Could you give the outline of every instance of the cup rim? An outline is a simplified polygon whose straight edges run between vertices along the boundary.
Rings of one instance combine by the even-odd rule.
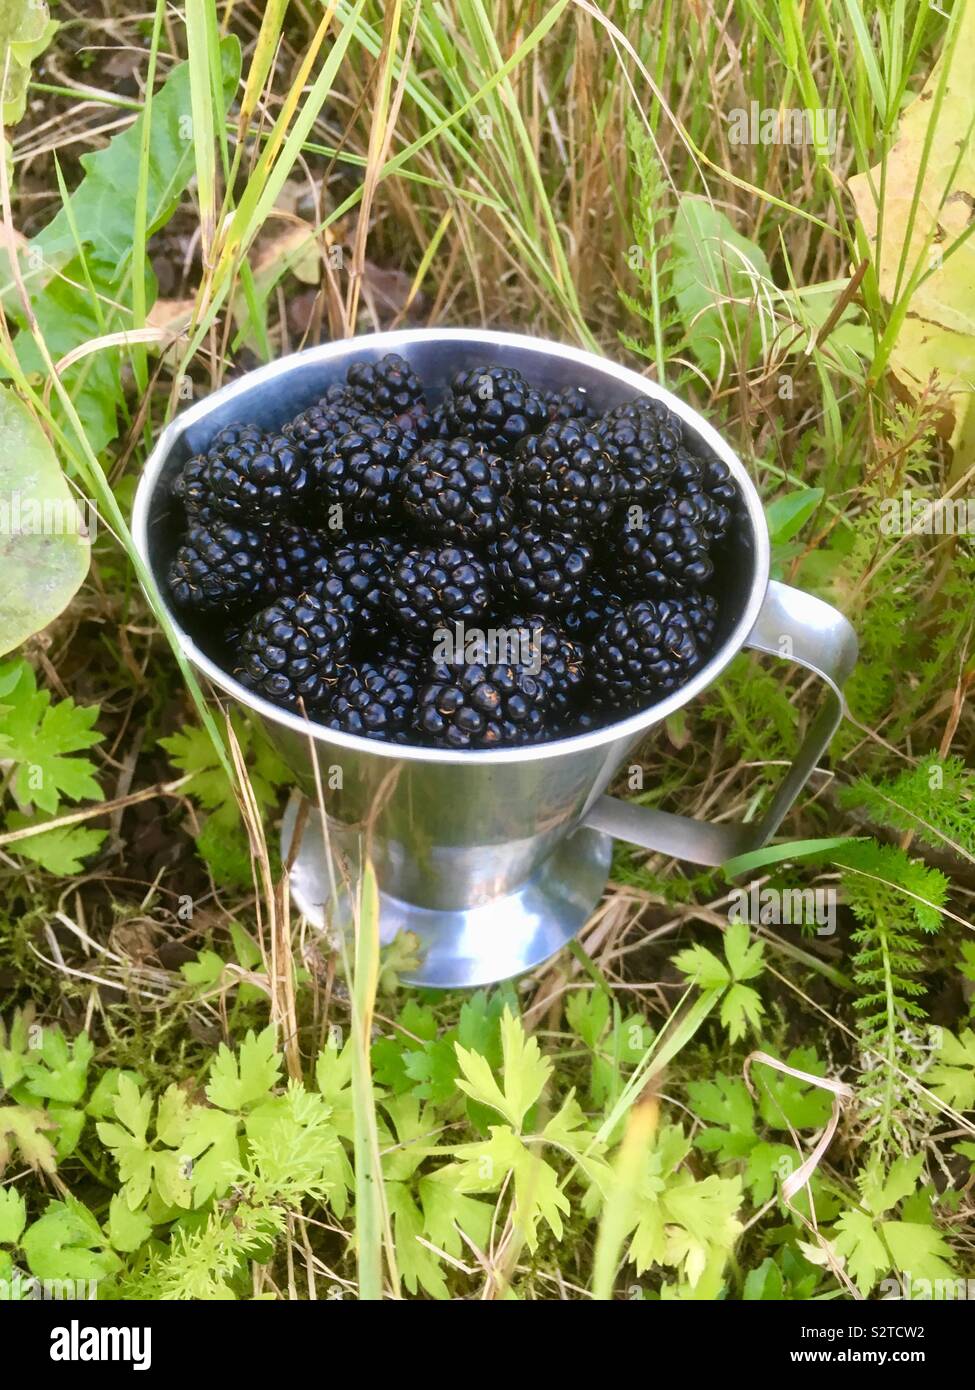
[[[298,734],[351,753],[369,753],[395,761],[469,765],[532,762],[633,740],[694,699],[719,676],[743,646],[754,626],[767,591],[770,567],[770,541],[762,503],[745,467],[731,447],[699,413],[665,388],[629,369],[589,351],[537,337],[494,330],[458,328],[423,328],[374,333],[317,345],[256,368],[188,408],[165,426],[148,458],[134,500],[131,527],[134,542],[152,584],[149,600],[166,614],[186,658],[218,688],[261,716]],[[445,749],[395,744],[334,730],[290,712],[246,689],[204,652],[184,628],[151,567],[148,544],[150,507],[157,483],[175,445],[186,431],[219,407],[247,394],[253,386],[272,381],[300,364],[323,364],[355,354],[365,357],[383,355],[422,341],[459,341],[474,347],[504,347],[584,365],[665,404],[728,466],[741,491],[754,538],[754,574],[746,604],[723,643],[685,685],[645,709],[592,731],[534,745],[484,750]]]

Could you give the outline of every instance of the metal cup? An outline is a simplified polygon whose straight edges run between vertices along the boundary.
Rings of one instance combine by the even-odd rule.
[[[170,482],[187,457],[205,448],[216,431],[234,421],[276,427],[312,403],[355,362],[400,352],[424,382],[439,388],[454,372],[494,362],[517,368],[533,383],[548,390],[581,384],[601,410],[645,393],[662,401],[683,421],[688,433],[729,465],[744,501],[739,533],[716,578],[722,595],[722,624],[715,652],[684,686],[647,709],[598,730],[538,746],[466,752],[393,745],[335,732],[288,713],[241,686],[202,651],[159,581],[150,596],[169,613],[184,654],[204,676],[259,717],[294,774],[297,788],[283,825],[283,855],[292,862],[292,898],[319,925],[348,916],[348,879],[361,861],[366,838],[380,889],[380,931],[387,942],[401,929],[416,933],[420,963],[406,978],[424,986],[475,986],[510,977],[538,964],[576,935],[598,901],[608,876],[612,836],[704,866],[762,846],[777,828],[828,745],[843,712],[841,688],[856,662],[857,640],[848,620],[820,599],[769,578],[769,538],[761,502],[741,462],[714,429],[688,405],[634,372],[581,350],[525,336],[487,331],[430,329],[377,334],[318,346],[255,370],[187,410],[165,429],[148,461],[137,494],[133,518],[134,540],[156,581],[162,578],[178,524],[170,499]],[[710,685],[743,647],[794,660],[822,679],[825,697],[791,766],[760,821],[746,825],[707,822],[641,807],[602,794],[631,750]],[[314,807],[324,793],[326,824]]]

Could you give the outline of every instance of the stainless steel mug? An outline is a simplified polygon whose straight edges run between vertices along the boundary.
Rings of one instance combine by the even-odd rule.
[[[165,429],[145,467],[132,516],[135,541],[155,582],[153,599],[168,611],[187,659],[216,686],[258,715],[296,777],[296,789],[316,802],[316,783],[325,789],[326,824],[314,809],[299,818],[294,797],[283,828],[283,845],[292,858],[292,895],[301,909],[319,925],[348,911],[336,864],[356,867],[366,829],[380,889],[381,934],[388,941],[402,928],[416,933],[421,958],[412,981],[435,986],[474,986],[509,977],[543,962],[579,930],[598,901],[608,877],[612,836],[701,865],[715,865],[766,842],[779,825],[826,748],[843,712],[841,689],[856,662],[856,636],[844,616],[819,599],[769,578],[769,538],[760,499],[741,462],[714,429],[688,405],[630,370],[578,349],[524,336],[489,331],[428,329],[377,334],[321,345],[255,370],[187,410]],[[658,398],[682,419],[687,431],[728,465],[745,500],[740,534],[716,578],[722,594],[722,624],[716,651],[680,690],[606,728],[538,746],[470,752],[389,745],[325,729],[284,711],[245,689],[203,652],[171,606],[162,577],[177,526],[168,485],[186,458],[204,448],[217,430],[234,421],[275,427],[312,403],[356,360],[376,360],[388,352],[402,353],[425,383],[442,386],[453,372],[495,362],[517,368],[543,389],[581,384],[598,407],[607,409],[642,393]],[[825,696],[793,763],[760,820],[750,825],[718,824],[649,809],[602,794],[629,752],[712,683],[743,647],[794,660],[822,679]],[[299,847],[291,844],[297,823],[304,826]]]

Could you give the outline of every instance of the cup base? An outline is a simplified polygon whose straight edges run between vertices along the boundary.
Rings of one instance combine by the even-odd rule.
[[[506,980],[539,966],[574,938],[598,904],[609,875],[613,842],[611,836],[582,826],[565,839],[531,879],[513,893],[469,909],[431,910],[380,893],[380,939],[386,945],[400,932],[411,932],[418,938],[420,962],[414,970],[400,972],[405,984],[437,988],[474,988]],[[349,922],[348,902],[340,871],[330,872],[320,811],[309,803],[302,837],[290,871],[290,894],[296,906],[314,926],[323,931]],[[291,799],[283,821],[281,840],[283,862],[288,862],[302,799],[297,792]],[[333,900],[332,880],[338,885],[337,897]]]

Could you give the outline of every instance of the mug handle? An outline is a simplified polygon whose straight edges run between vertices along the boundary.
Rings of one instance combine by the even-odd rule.
[[[582,824],[644,848],[704,866],[717,866],[733,857],[762,847],[775,832],[824,753],[844,713],[842,687],[856,664],[858,646],[855,631],[843,615],[819,598],[780,582],[771,580],[759,616],[743,647],[792,660],[821,678],[826,688],[824,699],[789,770],[760,823],[720,825],[641,806],[613,797],[601,795],[584,818]]]

